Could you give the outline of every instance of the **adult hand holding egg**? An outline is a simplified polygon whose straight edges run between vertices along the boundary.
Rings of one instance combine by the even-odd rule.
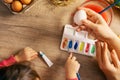
[[[82,20],[83,20],[87,19],[87,15],[85,10],[79,10],[77,11],[76,12],[73,18],[73,23],[74,21],[75,27],[76,25],[78,29],[76,30],[79,31],[80,31],[80,28],[82,28],[83,31],[84,26],[82,26]],[[79,25],[80,27],[78,28]]]
[[[75,14],[73,20],[74,18],[74,23],[78,25],[82,25],[82,22],[81,21],[85,19],[87,19],[87,15],[85,11],[83,10],[78,10]]]
[[[109,40],[114,38],[115,36],[116,38],[116,34],[111,30],[106,22],[101,15],[90,9],[86,8],[83,8],[81,9],[85,11],[87,15],[87,19],[81,20],[82,25],[77,25],[80,27],[76,29],[78,30],[77,31],[83,30],[84,29],[88,31],[89,33],[94,34],[95,38],[96,38],[103,41],[109,41]]]

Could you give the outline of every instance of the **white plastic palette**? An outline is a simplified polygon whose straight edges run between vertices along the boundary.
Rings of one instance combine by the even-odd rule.
[[[60,47],[60,49],[65,51],[78,53],[81,54],[89,56],[95,56],[96,54],[95,49],[96,51],[95,46],[95,40],[89,39],[88,38],[88,32],[84,31],[77,32],[72,26],[73,25],[67,25],[69,24],[65,25],[65,26],[62,39]]]

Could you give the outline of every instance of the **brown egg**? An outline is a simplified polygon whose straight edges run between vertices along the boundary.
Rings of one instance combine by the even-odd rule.
[[[4,2],[9,4],[13,2],[13,0],[4,0]]]
[[[23,6],[21,2],[19,1],[13,1],[13,3],[11,5],[12,10],[16,12],[20,12],[23,8]]]
[[[31,3],[33,1],[31,0],[20,0],[23,4],[27,5]]]

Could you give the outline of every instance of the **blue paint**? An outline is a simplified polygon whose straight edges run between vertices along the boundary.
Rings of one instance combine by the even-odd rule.
[[[73,41],[71,39],[69,42],[68,48],[71,49],[73,44]]]
[[[78,42],[76,42],[74,46],[75,51],[76,50],[78,46]]]

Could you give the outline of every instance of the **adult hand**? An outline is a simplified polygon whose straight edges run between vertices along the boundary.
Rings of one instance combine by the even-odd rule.
[[[101,15],[97,13],[90,9],[86,8],[78,8],[78,11],[80,9],[85,10],[87,15],[87,19],[86,20],[82,20],[82,23],[84,23],[80,26],[79,27],[77,30],[78,31],[83,30],[87,30],[89,33],[94,35],[94,37],[98,39],[103,41],[107,41],[114,38],[116,35],[110,28],[106,22],[102,17]]]
[[[104,73],[107,79],[108,80],[120,80],[120,62],[118,58],[117,54],[115,50],[113,50],[110,52],[111,60],[110,59],[108,53],[108,48],[107,43],[102,44],[101,42],[97,42],[96,45],[96,55],[98,63],[100,68]]]

